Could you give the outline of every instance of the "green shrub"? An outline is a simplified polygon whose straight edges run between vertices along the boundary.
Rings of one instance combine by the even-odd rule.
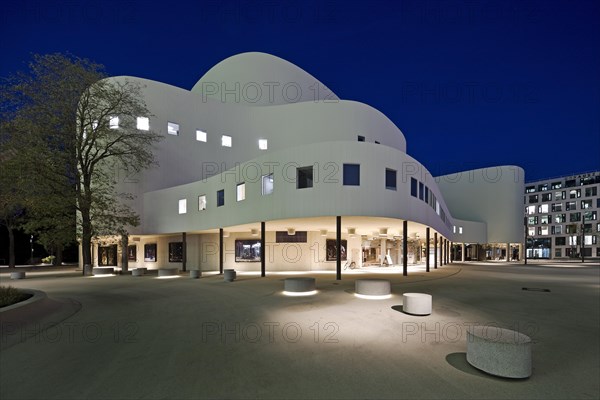
[[[21,291],[10,286],[6,287],[7,286],[0,286],[0,308],[8,306],[25,300],[31,297],[32,295]]]
[[[53,264],[53,262],[55,258],[55,256],[51,255],[44,258],[42,258],[42,262],[46,264]]]

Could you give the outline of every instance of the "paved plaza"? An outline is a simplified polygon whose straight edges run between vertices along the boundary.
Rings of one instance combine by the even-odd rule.
[[[0,276],[2,285],[41,290],[48,294],[43,311],[21,314],[1,312],[2,346],[0,361],[0,398],[57,399],[204,398],[353,399],[449,399],[596,399],[600,397],[600,267],[596,264],[518,264],[488,263],[449,264],[427,273],[420,267],[411,267],[407,278],[389,268],[373,268],[369,273],[345,272],[341,281],[335,281],[335,273],[270,274],[265,278],[242,272],[233,283],[224,282],[222,276],[207,273],[199,280],[183,276],[171,280],[150,275],[138,277],[127,275],[99,278],[83,277],[77,272],[28,272],[26,280],[10,281],[5,271]],[[520,331],[533,339],[533,373],[530,378],[514,380],[491,377],[466,363],[466,328],[475,324],[487,324]],[[389,299],[371,300],[354,297],[354,279],[366,277],[391,279],[393,296]],[[421,292],[433,295],[433,313],[428,316],[411,316],[402,312],[402,294],[406,292]],[[282,294],[284,279],[289,276],[315,276],[319,293],[309,297],[289,297]]]

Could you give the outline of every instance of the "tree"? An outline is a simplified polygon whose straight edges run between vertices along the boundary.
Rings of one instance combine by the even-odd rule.
[[[24,203],[20,194],[20,190],[22,179],[22,175],[17,163],[15,163],[15,157],[16,153],[3,134],[0,143],[0,172],[0,205],[0,225],[5,226],[8,231],[9,241],[9,260],[8,264],[9,268],[15,268],[15,248],[14,231],[22,226],[24,219]]]
[[[17,144],[20,160],[29,166],[28,177],[32,183],[26,195],[28,207],[36,215],[35,222],[29,222],[29,227],[46,233],[53,228],[67,233],[75,220],[77,227],[77,235],[81,242],[84,266],[91,264],[91,243],[94,236],[106,234],[125,233],[128,226],[136,226],[140,219],[126,203],[134,196],[126,193],[117,193],[115,189],[119,170],[138,172],[154,164],[152,148],[162,137],[151,131],[136,130],[136,117],[151,116],[145,104],[140,84],[124,79],[107,78],[102,65],[68,55],[52,54],[43,56],[35,55],[27,73],[18,73],[8,79],[2,87],[2,116],[9,127],[10,136]],[[55,234],[55,240],[69,236]],[[62,240],[58,240],[53,244],[60,247]]]

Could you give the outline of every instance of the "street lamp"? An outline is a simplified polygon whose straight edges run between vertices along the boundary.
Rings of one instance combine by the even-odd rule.
[[[33,250],[34,252],[33,245],[33,235],[30,235],[30,264],[34,265],[33,264]]]

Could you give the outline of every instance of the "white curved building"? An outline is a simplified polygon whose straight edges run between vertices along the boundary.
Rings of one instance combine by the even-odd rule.
[[[426,168],[406,152],[406,139],[397,126],[378,110],[360,102],[341,100],[317,79],[289,62],[265,53],[244,53],[223,60],[206,73],[190,91],[153,81],[130,77],[110,78],[139,81],[144,87],[145,101],[154,116],[139,121],[165,136],[155,153],[159,166],[136,176],[121,176],[119,190],[136,194],[133,206],[141,218],[141,225],[130,229],[127,257],[117,255],[123,250],[108,238],[99,238],[94,253],[97,264],[126,264],[130,267],[200,269],[204,271],[231,268],[242,271],[335,270],[351,260],[358,266],[386,263],[405,266],[428,260],[431,268],[454,259],[483,258],[484,254],[461,244],[521,244],[523,240],[523,169],[511,165],[470,171],[434,178]]]

